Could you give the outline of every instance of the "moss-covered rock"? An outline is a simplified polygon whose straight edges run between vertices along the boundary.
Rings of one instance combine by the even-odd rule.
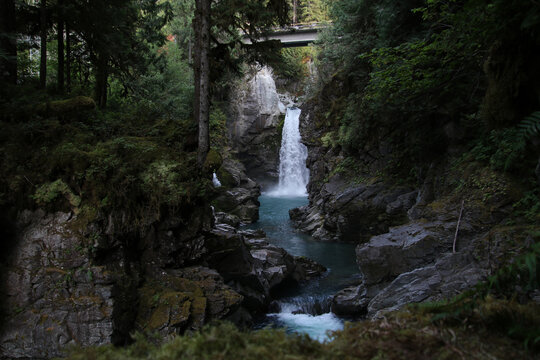
[[[61,196],[66,200],[72,210],[76,213],[78,213],[79,206],[81,205],[81,200],[80,196],[75,195],[66,183],[60,179],[56,180],[56,181],[42,185],[36,191],[33,197],[37,204],[41,206],[49,206],[54,204],[59,198]]]
[[[53,101],[39,104],[35,107],[35,111],[39,114],[43,116],[54,116],[65,115],[75,113],[79,111],[88,110],[94,109],[96,106],[95,102],[92,98],[84,96],[78,96],[73,98],[64,100]]]
[[[146,283],[139,291],[139,305],[136,322],[136,329],[143,331],[156,332],[163,336],[186,331],[201,329],[208,321],[224,318],[238,307],[243,298],[237,293],[223,283],[221,276],[216,272],[207,268],[199,267],[194,267],[173,271],[163,272],[153,280]]]
[[[216,171],[220,168],[223,161],[222,157],[220,153],[214,149],[210,149],[206,157],[204,164],[204,168],[205,172],[211,173]]]

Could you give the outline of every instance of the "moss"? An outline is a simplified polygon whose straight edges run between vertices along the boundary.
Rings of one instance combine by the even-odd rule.
[[[193,317],[193,321],[198,327],[203,325],[206,317],[207,301],[206,297],[202,297],[198,296],[193,299],[191,309],[191,316]]]
[[[191,294],[179,291],[172,291],[155,284],[148,284],[139,290],[140,302],[137,320],[137,324],[144,329],[152,331],[162,329],[168,326],[179,326],[187,322],[190,316],[192,300],[193,298]]]
[[[169,314],[170,310],[169,306],[162,305],[153,310],[147,324],[146,329],[151,330],[149,331],[161,329],[169,324]]]
[[[229,172],[223,167],[222,167],[217,171],[217,175],[223,187],[228,188],[232,188],[237,186],[238,185],[233,175]]]
[[[56,180],[56,181],[49,183],[43,185],[38,188],[33,196],[34,200],[41,206],[46,206],[52,203],[57,200],[61,194],[68,202],[70,206],[75,213],[78,213],[78,208],[81,203],[81,198],[73,193],[67,184],[60,179]]]
[[[85,110],[89,110],[94,109],[96,105],[93,99],[89,97],[83,96],[79,96],[70,99],[54,101],[39,104],[35,107],[35,111],[39,114],[43,116],[61,115]]]
[[[68,225],[69,229],[74,231],[80,234],[84,233],[88,230],[88,226],[98,218],[98,209],[94,206],[87,204],[83,204],[79,209],[76,218],[72,221],[70,221]],[[94,236],[98,236],[95,233]]]
[[[211,148],[206,157],[204,165],[204,169],[208,172],[213,172],[220,168],[223,161],[222,157],[219,152]]]
[[[243,300],[243,296],[232,290],[226,290],[222,292],[221,292],[220,296],[222,297],[226,306],[230,306],[238,304]]]
[[[147,340],[140,336],[134,345],[124,348],[115,348],[111,346],[83,349],[72,349],[68,359],[79,360],[87,359],[102,360],[114,358],[137,359],[255,359],[260,360],[299,359],[421,359],[490,358],[506,359],[529,358],[531,354],[524,350],[519,343],[477,323],[443,328],[437,323],[432,322],[430,317],[418,311],[405,310],[398,313],[389,314],[382,320],[347,323],[344,330],[333,333],[331,342],[320,343],[304,335],[288,334],[283,330],[271,329],[243,332],[227,322],[216,324],[190,336],[179,336],[160,346],[153,345]]]

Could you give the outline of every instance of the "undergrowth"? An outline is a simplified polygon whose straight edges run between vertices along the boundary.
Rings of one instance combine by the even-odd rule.
[[[127,215],[126,222],[135,227],[149,223],[148,219],[158,218],[163,210],[172,211],[201,204],[210,191],[210,181],[198,171],[194,151],[196,147],[196,127],[191,119],[175,119],[167,116],[153,117],[142,106],[138,108],[135,104],[126,104],[105,111],[88,109],[68,113],[41,115],[32,110],[13,112],[12,106],[33,109],[38,98],[28,97],[24,103],[3,104],[2,108],[9,117],[0,116],[0,150],[3,156],[0,162],[0,207],[18,209],[41,207],[51,211],[68,210],[94,215],[120,210]]]

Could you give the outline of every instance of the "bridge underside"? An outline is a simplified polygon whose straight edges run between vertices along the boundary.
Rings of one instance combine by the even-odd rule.
[[[318,35],[316,30],[312,30],[308,31],[304,31],[284,32],[275,33],[271,34],[263,40],[279,40],[284,48],[298,47],[302,47],[307,46],[311,43],[318,39]],[[250,44],[251,42],[249,39],[245,38],[243,43]]]

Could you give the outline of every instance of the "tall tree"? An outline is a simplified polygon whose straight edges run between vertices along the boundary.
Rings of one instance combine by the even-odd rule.
[[[194,21],[196,38],[196,59],[194,76],[195,86],[195,101],[194,108],[196,112],[195,117],[199,128],[198,137],[198,154],[197,159],[200,166],[204,163],[207,154],[209,150],[209,128],[210,98],[209,83],[210,73],[209,57],[210,51],[210,22],[211,0],[196,0],[196,12]]]
[[[46,88],[47,66],[47,9],[46,0],[41,0],[40,5],[40,36],[41,40],[40,51],[41,54],[40,59],[40,88]]]
[[[77,14],[76,21],[71,22],[83,41],[92,63],[95,77],[95,97],[99,107],[104,108],[107,104],[108,77],[115,75],[125,84],[137,74],[143,73],[150,63],[156,61],[152,47],[162,45],[166,39],[160,31],[170,17],[169,3],[160,3],[156,0],[95,0],[90,3],[83,0],[78,0],[76,10]]]
[[[58,85],[58,90],[60,94],[64,92],[64,38],[64,15],[63,0],[58,0],[57,13],[57,41],[58,63],[58,75],[57,79]]]
[[[68,23],[66,21],[66,30],[65,28],[66,36],[66,45],[65,49],[66,57],[65,67],[66,75],[66,87],[68,92],[72,91],[71,90],[71,55],[72,57],[71,50],[71,41],[70,28]]]
[[[15,0],[0,0],[0,79],[11,83],[16,84],[17,80],[17,51],[16,28]]]

